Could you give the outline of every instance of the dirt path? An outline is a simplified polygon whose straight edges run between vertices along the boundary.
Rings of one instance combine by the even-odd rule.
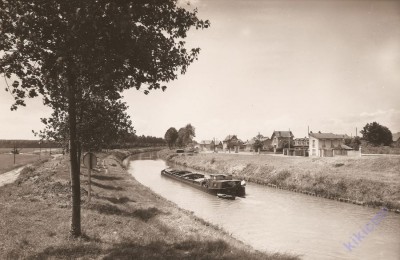
[[[32,165],[33,164],[28,164],[12,170],[8,172],[1,174],[0,175],[0,187],[10,183],[13,183],[18,177],[23,169]],[[56,154],[54,155],[53,155],[51,160],[54,161],[61,156],[63,155],[59,154]]]
[[[20,173],[25,167],[29,166],[30,165],[26,165],[8,172],[0,175],[0,187],[10,183],[13,183],[18,177]]]

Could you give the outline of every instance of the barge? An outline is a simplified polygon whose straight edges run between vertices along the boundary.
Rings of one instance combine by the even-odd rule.
[[[168,168],[161,171],[161,175],[180,181],[205,192],[215,195],[222,194],[229,195],[232,197],[238,196],[243,198],[245,195],[245,187],[246,183],[243,181],[232,179],[232,175],[216,174],[210,174],[210,177],[203,174],[195,173],[185,170],[176,170]]]

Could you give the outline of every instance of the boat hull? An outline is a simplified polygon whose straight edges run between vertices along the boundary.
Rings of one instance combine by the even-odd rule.
[[[244,197],[245,195],[245,187],[241,186],[240,187],[226,188],[216,188],[208,187],[204,186],[193,180],[190,180],[184,179],[169,172],[165,170],[161,170],[161,175],[181,182],[200,190],[207,193],[214,195],[221,194],[225,194],[235,196]]]

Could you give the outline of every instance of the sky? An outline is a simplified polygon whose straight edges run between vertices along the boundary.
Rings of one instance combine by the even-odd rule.
[[[196,140],[222,139],[235,133],[241,140],[247,140],[260,133],[265,136],[271,136],[274,130],[280,131],[291,130],[296,137],[305,137],[308,130],[353,135],[368,123],[375,121],[389,128],[394,133],[400,130],[400,1],[357,1],[298,0],[294,1],[228,0],[189,0],[190,7],[185,0],[179,0],[180,5],[190,8],[197,7],[199,18],[211,20],[211,28],[191,31],[186,40],[189,47],[201,47],[199,59],[192,64],[185,75],[180,75],[176,81],[168,83],[166,92],[156,91],[146,96],[141,91],[129,90],[123,93],[124,99],[130,107],[128,113],[132,118],[134,127],[139,134],[163,137],[169,127],[181,128],[190,122],[196,129]],[[4,79],[0,77],[0,139],[34,139],[31,130],[40,130],[42,126],[39,119],[48,116],[51,110],[43,106],[40,99],[29,100],[27,107],[14,112],[8,110],[12,103],[11,95],[3,90],[5,86]]]

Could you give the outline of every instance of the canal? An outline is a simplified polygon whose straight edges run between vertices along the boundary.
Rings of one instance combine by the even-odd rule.
[[[194,214],[212,223],[222,227],[233,236],[259,250],[264,250],[270,252],[285,252],[298,255],[303,259],[389,259],[400,260],[400,216],[391,212],[385,214],[371,232],[365,232],[365,227],[381,209],[363,207],[272,188],[256,184],[248,183],[246,189],[246,198],[238,198],[234,201],[221,199],[161,175],[160,171],[169,166],[164,160],[158,159],[156,153],[147,153],[133,156],[129,164],[129,172],[141,183],[167,199],[175,203],[180,207],[194,212]]]

